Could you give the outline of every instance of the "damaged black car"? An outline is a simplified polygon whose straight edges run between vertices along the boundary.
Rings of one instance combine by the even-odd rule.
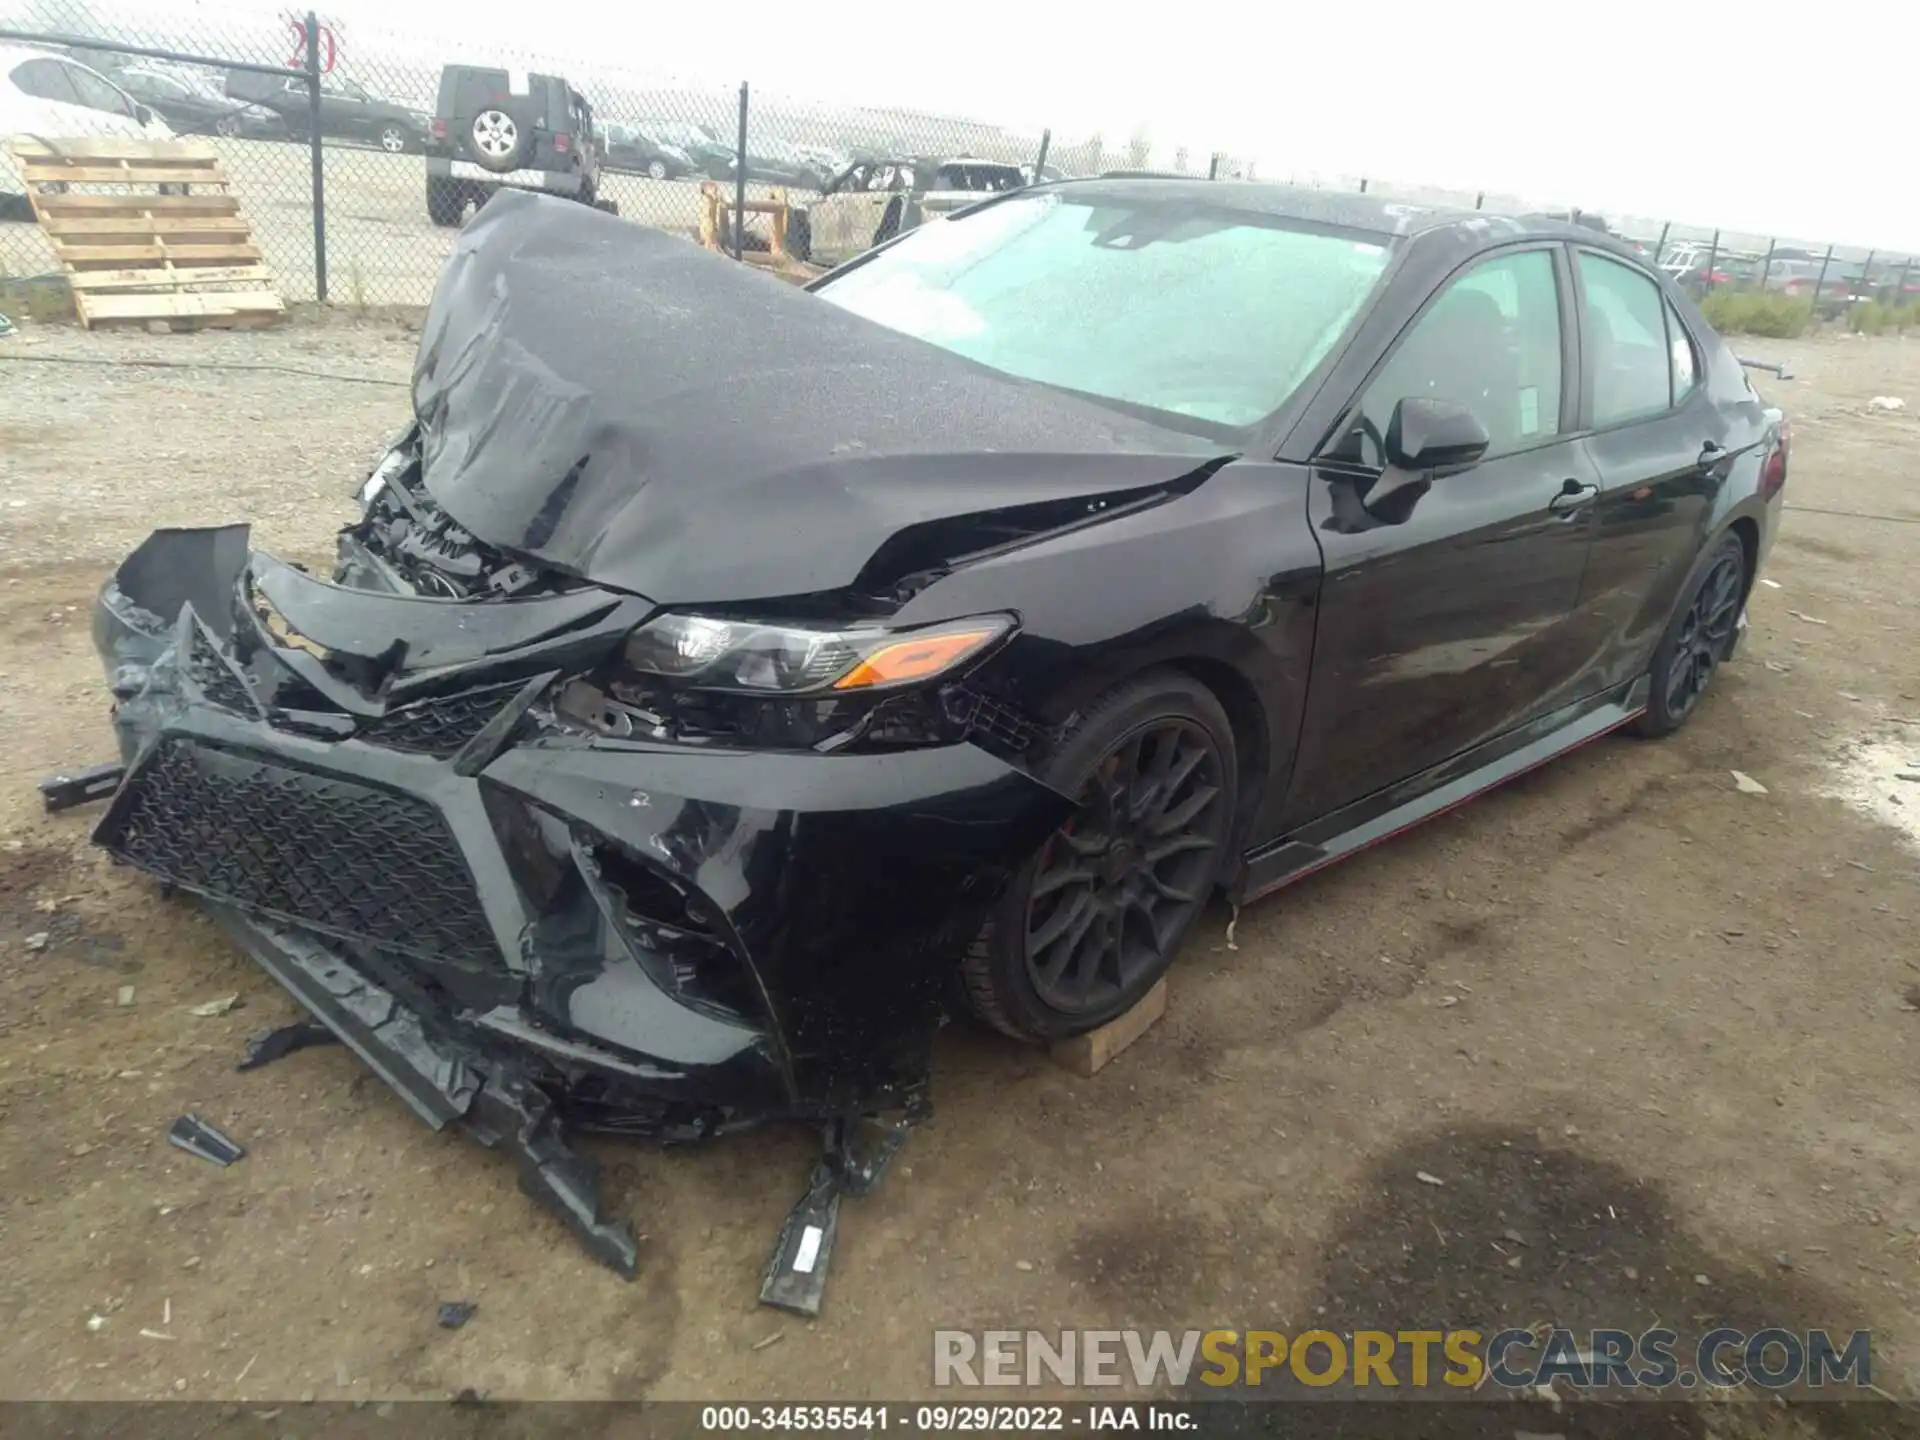
[[[1036,1042],[1082,1033],[1127,1011],[1159,980],[1212,896],[1243,904],[1615,728],[1660,735],[1689,719],[1737,642],[1787,478],[1788,429],[1689,300],[1632,254],[1587,228],[1269,186],[1110,178],[1017,190],[915,230],[800,290],[666,235],[542,197],[503,192],[461,234],[424,323],[410,423],[369,477],[329,578],[250,550],[245,528],[155,533],[118,569],[95,617],[126,771],[95,834],[112,855],[202,899],[248,952],[436,1127],[455,1124],[517,1156],[526,1189],[562,1211],[608,1264],[633,1273],[632,1231],[601,1213],[592,1166],[566,1145],[568,1127],[686,1140],[773,1118],[818,1122],[832,1138],[813,1193],[869,1183],[883,1154],[857,1159],[856,1122],[924,1114],[930,1037],[957,1010]],[[789,1247],[814,1270],[822,1224]]]

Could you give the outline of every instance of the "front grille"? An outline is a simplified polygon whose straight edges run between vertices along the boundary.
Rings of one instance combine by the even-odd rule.
[[[288,768],[269,759],[167,738],[129,780],[97,838],[114,855],[166,881],[235,905],[343,937],[369,940],[413,956],[469,958],[494,952],[494,941],[465,862],[438,811],[422,800],[329,775]]]
[[[364,726],[359,737],[382,747],[445,758],[456,754],[477,735],[519,688],[518,683],[484,688],[419,702],[390,712]]]
[[[249,687],[217,652],[205,631],[196,624],[193,628],[186,666],[189,676],[208,702],[225,710],[245,714],[257,714],[258,710]]]

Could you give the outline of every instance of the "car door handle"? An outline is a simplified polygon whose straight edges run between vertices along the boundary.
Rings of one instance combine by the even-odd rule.
[[[1597,498],[1600,488],[1597,484],[1585,483],[1570,478],[1564,481],[1561,491],[1549,503],[1548,509],[1557,516],[1570,517],[1580,512]]]
[[[1698,467],[1703,470],[1710,469],[1726,457],[1729,453],[1726,448],[1708,439],[1703,443],[1698,458]]]

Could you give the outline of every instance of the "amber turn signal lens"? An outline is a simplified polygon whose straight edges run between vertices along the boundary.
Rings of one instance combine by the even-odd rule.
[[[1001,633],[997,627],[947,632],[894,642],[874,652],[838,681],[833,688],[839,690],[893,685],[925,679],[946,670]]]

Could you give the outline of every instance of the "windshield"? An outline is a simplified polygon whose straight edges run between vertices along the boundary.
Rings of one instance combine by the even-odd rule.
[[[1251,425],[1279,407],[1336,344],[1384,269],[1389,252],[1380,238],[1185,201],[1091,199],[1058,192],[1019,195],[954,219],[931,221],[815,290],[824,298],[860,315],[1011,375],[1233,428]]]

